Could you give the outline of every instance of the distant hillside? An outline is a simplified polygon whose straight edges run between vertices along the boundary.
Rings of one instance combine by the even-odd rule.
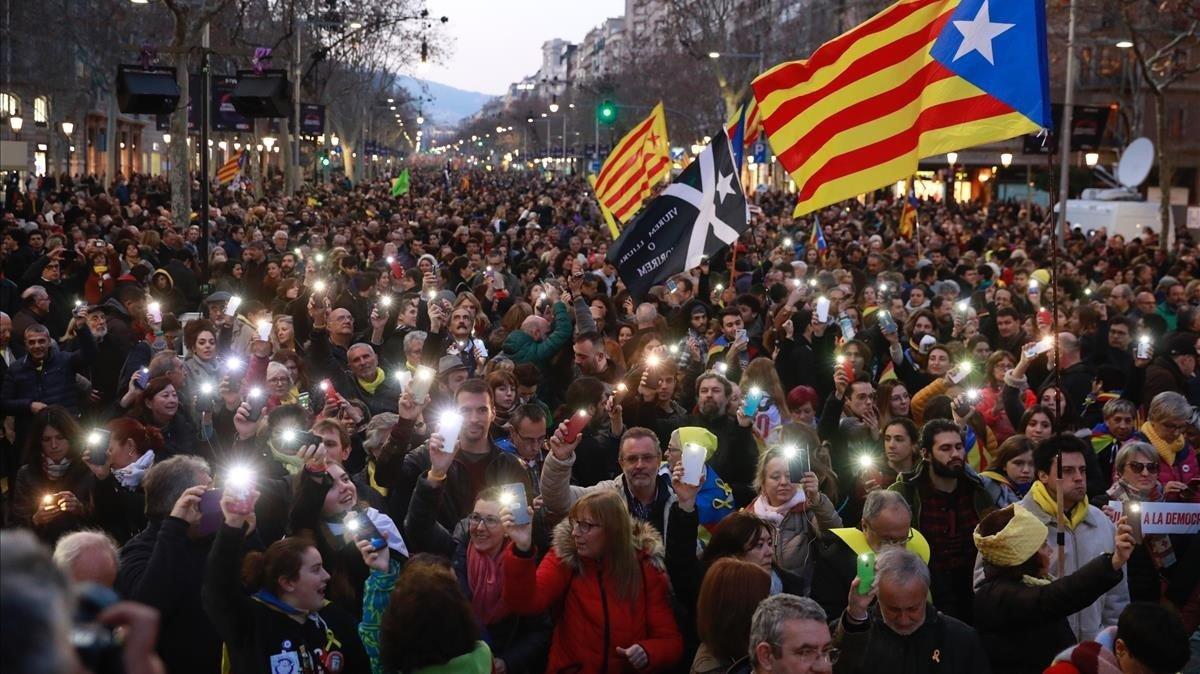
[[[425,116],[440,124],[451,125],[475,113],[493,96],[488,94],[460,89],[431,81],[402,76],[399,84],[416,96],[430,95],[435,99],[432,103],[426,103],[424,107]]]

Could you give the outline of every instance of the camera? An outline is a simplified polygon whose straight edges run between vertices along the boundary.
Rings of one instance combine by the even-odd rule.
[[[106,609],[119,601],[119,597],[113,590],[94,583],[82,583],[76,587],[77,602],[72,626],[70,632],[71,641],[81,662],[86,669],[97,674],[118,674],[124,671],[122,644],[112,629],[100,623],[97,618]]]

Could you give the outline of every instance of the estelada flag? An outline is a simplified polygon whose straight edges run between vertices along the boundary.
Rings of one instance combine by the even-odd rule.
[[[661,101],[652,109],[651,113],[620,140],[606,160],[596,178],[594,189],[597,199],[612,215],[620,223],[628,222],[640,209],[651,193],[654,186],[662,182],[670,176],[671,164],[668,148],[666,121]]]
[[[238,150],[217,170],[216,176],[218,185],[223,185],[231,183],[238,175],[241,171],[246,155],[245,150]]]
[[[808,59],[780,64],[756,78],[752,84],[770,145],[797,185],[797,216],[897,181],[916,171],[919,159],[1033,132],[1050,125],[1044,0],[906,0],[899,1],[857,27],[821,46]]]

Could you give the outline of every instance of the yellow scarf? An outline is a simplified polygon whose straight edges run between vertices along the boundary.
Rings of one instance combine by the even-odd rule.
[[[357,379],[358,384],[370,395],[373,395],[377,389],[385,380],[385,374],[383,370],[377,367],[376,375],[373,381],[365,381],[361,379]]]
[[[1140,430],[1144,434],[1154,447],[1161,459],[1165,461],[1170,465],[1174,465],[1176,456],[1183,448],[1185,441],[1185,437],[1182,433],[1174,442],[1169,443],[1162,439],[1155,431],[1150,421],[1146,421],[1141,425]]]
[[[388,495],[388,488],[379,485],[376,480],[376,462],[374,459],[370,459],[367,465],[367,469],[369,481],[369,486],[377,491],[386,498]]]
[[[1057,501],[1055,497],[1050,495],[1044,484],[1039,480],[1035,480],[1029,492],[1037,505],[1057,521]],[[1067,527],[1072,531],[1086,518],[1088,511],[1088,505],[1086,501],[1080,501],[1066,517]]]

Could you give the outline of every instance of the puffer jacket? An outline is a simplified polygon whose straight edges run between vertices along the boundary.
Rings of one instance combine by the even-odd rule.
[[[553,307],[555,318],[552,330],[540,341],[535,340],[527,333],[521,330],[515,330],[505,339],[502,349],[517,364],[528,362],[535,364],[544,373],[548,370],[551,359],[569,342],[572,336],[572,327],[569,309],[561,302],[556,302]]]
[[[822,533],[842,526],[842,521],[833,504],[823,492],[817,504],[807,503],[798,505],[785,515],[781,523],[775,527],[775,539],[776,561],[780,567],[801,577],[804,582],[804,594],[807,595],[812,580],[814,564],[817,556],[815,546]],[[755,514],[754,501],[744,510],[751,514]]]
[[[517,614],[534,614],[553,609],[556,619],[546,672],[572,671],[581,674],[634,672],[633,666],[616,649],[639,644],[648,656],[648,664],[637,672],[647,674],[671,669],[682,656],[683,643],[672,609],[664,566],[664,547],[656,531],[648,524],[634,521],[632,533],[641,568],[641,588],[634,599],[623,598],[595,560],[578,557],[569,520],[564,520],[555,529],[551,550],[538,565],[531,553],[519,554],[513,545],[504,553],[504,603]]]

